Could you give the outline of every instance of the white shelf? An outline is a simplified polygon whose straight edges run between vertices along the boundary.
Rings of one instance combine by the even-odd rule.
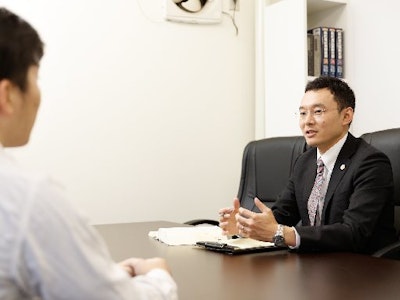
[[[305,84],[314,78],[307,76],[308,63],[307,50],[307,30],[314,27],[325,26],[342,28],[346,31],[346,8],[347,0],[266,0],[264,4],[263,27],[263,56],[262,61],[264,68],[263,80],[264,84],[264,136],[268,137],[284,135],[295,135],[299,133],[297,119],[289,117],[296,111],[304,91]],[[344,56],[347,69],[348,63],[347,47]]]
[[[329,9],[338,6],[347,4],[347,0],[307,0],[307,12],[308,14],[312,14],[322,10]]]

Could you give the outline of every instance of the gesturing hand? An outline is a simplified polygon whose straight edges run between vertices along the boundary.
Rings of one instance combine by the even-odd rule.
[[[240,235],[244,237],[248,237],[259,240],[272,242],[274,236],[277,229],[277,223],[271,209],[266,206],[256,197],[254,200],[255,205],[260,209],[260,214],[241,207],[238,209],[238,213],[236,215],[236,223],[237,229]]]
[[[219,221],[219,225],[222,229],[223,230],[223,234],[228,235],[233,235],[238,234],[238,230],[236,224],[236,219],[235,217],[238,212],[240,206],[240,202],[238,198],[235,198],[233,202],[233,207],[220,209],[219,212],[220,217]]]

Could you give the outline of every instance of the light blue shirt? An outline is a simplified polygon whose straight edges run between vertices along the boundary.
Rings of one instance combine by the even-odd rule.
[[[117,264],[111,258],[105,244],[100,236],[84,217],[78,214],[64,198],[61,186],[44,174],[28,172],[17,165],[14,160],[7,155],[0,144],[0,300],[47,299],[93,299],[100,300],[123,299],[178,299],[176,284],[170,275],[162,269],[154,269],[146,274],[132,278]]]

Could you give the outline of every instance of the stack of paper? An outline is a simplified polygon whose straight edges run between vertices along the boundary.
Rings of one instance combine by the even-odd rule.
[[[228,245],[242,249],[246,249],[258,247],[273,247],[275,243],[261,241],[252,239],[250,238],[239,238],[237,239],[230,239],[226,242]]]
[[[149,236],[169,245],[195,245],[199,241],[226,242],[227,238],[226,236],[222,235],[222,229],[217,226],[193,226],[191,227],[182,227],[160,228],[156,231],[150,231]]]

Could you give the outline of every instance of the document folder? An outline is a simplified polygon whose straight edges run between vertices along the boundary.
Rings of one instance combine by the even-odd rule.
[[[277,247],[272,243],[259,241],[246,238],[240,238],[236,239],[231,239],[223,242],[205,241],[200,241],[196,243],[197,246],[203,248],[207,250],[225,253],[230,255],[251,253],[262,252],[274,251],[286,249],[287,248]]]

